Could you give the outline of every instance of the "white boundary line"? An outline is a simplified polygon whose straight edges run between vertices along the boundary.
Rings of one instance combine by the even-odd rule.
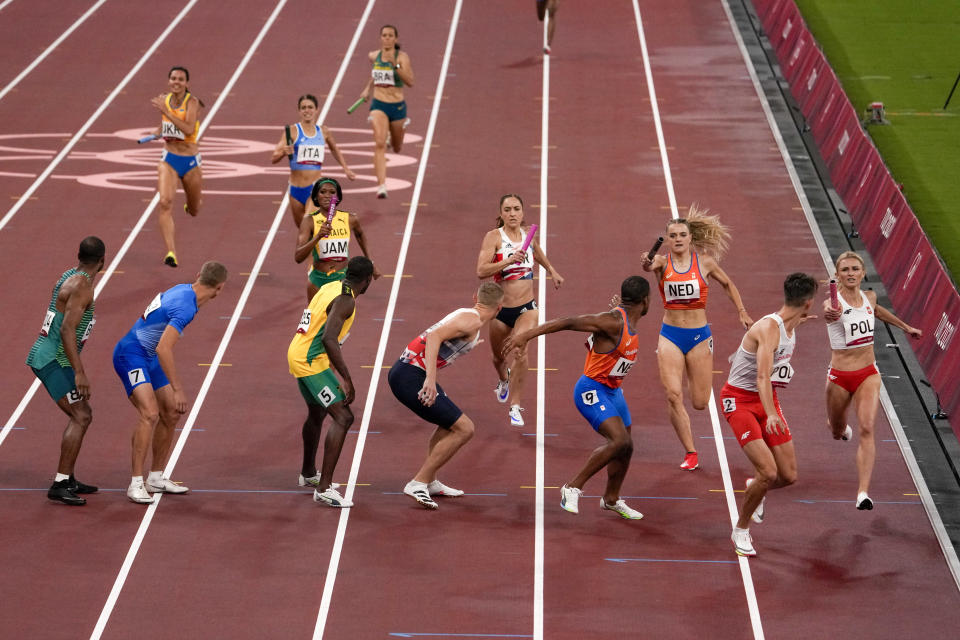
[[[259,253],[221,341],[175,446],[164,472],[167,476],[171,475],[218,369],[260,270],[286,209],[289,198],[285,195]],[[119,572],[91,635],[91,640],[98,640],[105,629],[136,556],[164,494],[154,494],[154,502],[148,506]],[[288,0],[280,0],[234,73],[211,112],[208,123],[218,107],[229,94],[232,87]],[[152,207],[153,202],[141,220],[141,224]],[[331,91],[330,96],[334,95],[336,91]]]
[[[107,1],[105,0],[99,0],[79,18],[27,67],[6,86],[0,92],[0,101],[10,91],[51,53],[75,30],[91,15],[102,5]],[[3,4],[0,9],[7,5]]]
[[[6,1],[1,4],[0,5],[0,10],[1,10],[7,7],[13,0],[4,0]]]
[[[346,501],[352,501],[379,382],[382,377],[382,369],[408,250],[427,168],[433,137],[438,117],[463,0],[456,0],[434,98],[427,130],[423,140],[423,151],[419,165],[395,270],[395,274],[385,315],[376,357],[364,406],[362,418],[345,496]],[[317,620],[312,638],[318,640],[323,637],[329,612],[351,509],[341,509],[336,534],[325,578]]]
[[[661,123],[653,79],[638,0],[633,0],[634,12],[638,30],[650,100],[653,114],[671,209],[674,218],[679,217],[669,164],[667,151]],[[727,503],[732,525],[737,522],[738,512],[714,395],[712,388],[709,403],[709,412]],[[741,573],[753,633],[755,640],[763,640],[764,634],[751,572],[747,558],[738,556],[738,563]]]
[[[186,5],[143,55],[134,66],[71,139],[5,215],[0,221],[0,231],[5,226],[53,171],[66,157],[87,131],[118,95],[188,12],[198,0],[190,0]]]
[[[882,384],[880,394],[881,405],[901,450],[902,455],[919,494],[929,520],[943,552],[948,567],[958,589],[960,589],[960,562],[921,472],[900,420],[884,385]],[[812,208],[806,196],[799,178],[765,96],[745,45],[738,30],[727,0],[722,0],[723,7],[745,63],[778,148],[815,240],[827,273],[831,273],[835,269],[829,252],[812,212]]]

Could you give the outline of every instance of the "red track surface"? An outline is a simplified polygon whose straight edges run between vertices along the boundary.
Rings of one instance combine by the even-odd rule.
[[[304,267],[292,263],[293,226],[284,219],[173,476],[194,488],[192,495],[162,499],[103,634],[121,639],[150,630],[171,637],[310,637],[315,625],[340,514],[314,504],[296,485],[303,407],[283,356],[303,304]],[[225,294],[205,307],[176,349],[186,388],[198,390],[229,320],[276,211],[285,181],[280,173],[204,182],[208,190],[274,191],[275,195],[208,195],[199,219],[176,218],[183,268],[175,272],[159,264],[161,242],[151,217],[98,300],[98,323],[84,356],[93,381],[95,418],[80,457],[80,477],[107,488],[78,510],[51,504],[43,496],[54,467],[64,420],[41,389],[0,448],[0,638],[88,638],[141,522],[144,510],[125,501],[133,413],[109,365],[112,347],[156,291],[190,278],[204,258],[219,258],[232,270]],[[426,513],[399,493],[422,459],[430,429],[394,401],[380,376],[324,638],[384,638],[403,633],[449,637],[531,637],[534,621],[535,437],[536,381],[531,372],[525,401],[528,428],[513,430],[490,392],[494,378],[486,344],[440,377],[446,390],[477,423],[477,436],[441,476],[471,494]],[[602,478],[590,482],[578,517],[559,510],[557,489],[545,490],[544,638],[671,637],[751,637],[743,584],[728,538],[730,524],[708,415],[693,414],[703,471],[677,471],[682,452],[668,423],[653,358],[660,313],[655,303],[640,329],[648,357],[625,384],[637,448],[623,493],[647,518],[628,523],[596,508]],[[824,328],[816,320],[801,328],[796,378],[782,400],[797,443],[801,480],[770,497],[767,522],[752,530],[760,556],[750,563],[766,637],[905,637],[921,623],[932,632],[958,628],[958,595],[902,458],[886,423],[879,425],[873,513],[854,511],[854,443],[834,443],[823,426],[822,371],[828,357]],[[613,2],[598,6],[564,2],[551,68],[548,253],[567,283],[544,300],[548,317],[601,310],[670,214],[631,5]],[[492,226],[500,193],[522,193],[530,220],[537,219],[541,121],[539,31],[530,5],[502,0],[469,3],[463,8],[384,363],[389,366],[407,340],[452,308],[469,304],[479,239]],[[735,229],[734,246],[724,262],[755,318],[776,308],[783,273],[801,269],[821,276],[823,268],[720,4],[686,1],[641,3],[678,201],[707,204]],[[216,3],[200,2],[94,125],[89,133],[0,234],[0,269],[11,275],[3,300],[1,415],[10,417],[33,378],[23,362],[53,283],[85,234],[101,235],[112,259],[153,193],[85,186],[65,176],[154,168],[154,162],[126,168],[81,154],[130,147],[131,142],[96,134],[154,126],[149,97],[162,91],[168,66],[187,64],[195,91],[211,106],[275,5],[267,1],[226,13]],[[0,171],[38,174],[183,6],[108,2],[0,103],[2,134],[30,134],[16,145],[51,150],[46,158],[3,161]],[[268,151],[218,158],[210,141],[227,136],[272,145],[301,92],[325,97],[363,9],[360,3],[291,3],[283,10],[207,132],[204,160],[266,165]],[[367,76],[366,52],[376,46],[376,26],[397,23],[418,79],[408,94],[412,134],[425,135],[454,3],[425,0],[375,7],[326,122],[331,127],[365,128],[363,113],[343,114]],[[547,339],[545,485],[554,488],[572,477],[598,440],[572,407],[570,390],[582,366],[582,336],[560,335]],[[87,8],[18,0],[0,12],[5,85]],[[358,390],[356,430],[360,425],[392,281],[384,277],[360,299],[357,323],[344,349]],[[412,189],[382,201],[348,191],[344,206],[360,214],[381,271],[394,271]],[[710,306],[719,371],[741,335],[732,307],[718,292]],[[2,201],[11,206],[33,179],[0,174]],[[737,489],[748,466],[733,440],[725,441]],[[344,448],[336,480],[347,481],[356,435]],[[391,168],[391,176],[414,182],[417,164]],[[306,37],[302,24],[323,23],[325,38]],[[419,156],[422,146],[408,144],[403,154]],[[337,140],[370,141],[367,133]]]

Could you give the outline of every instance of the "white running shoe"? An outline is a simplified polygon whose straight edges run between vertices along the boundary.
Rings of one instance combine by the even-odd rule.
[[[321,481],[322,480],[319,472],[315,475],[310,477],[306,477],[301,474],[298,479],[298,485],[302,487],[309,486],[314,488],[318,487]],[[338,483],[334,482],[330,484],[330,488],[338,489],[342,486]]]
[[[564,485],[561,489],[561,507],[569,512],[577,514],[578,512],[578,502],[581,495],[582,497],[582,490],[577,488],[571,487]]]
[[[379,185],[375,196],[379,199],[387,199],[387,190],[384,184]]]
[[[451,497],[458,497],[464,495],[464,491],[447,486],[440,482],[440,481],[436,479],[427,485],[427,491],[430,496],[437,495]]]
[[[626,505],[624,500],[619,499],[613,504],[607,504],[604,499],[601,499],[601,507],[605,510],[610,510],[616,513],[625,519],[638,520],[643,518],[643,514],[633,509]]]
[[[336,489],[331,486],[329,488],[322,492],[316,489],[314,490],[313,499],[316,502],[322,502],[332,507],[339,508],[348,508],[353,506],[353,503],[346,500]]]
[[[411,120],[409,117],[405,119],[405,120],[402,128],[405,129],[407,128],[411,121]]]
[[[764,496],[759,506],[755,510],[751,517],[752,521],[758,524],[762,523],[764,519],[765,511],[765,502],[766,496]],[[754,478],[748,478],[746,481],[746,487],[748,487],[754,482]]]
[[[525,425],[521,412],[524,410],[518,405],[511,405],[508,416],[509,415],[511,426],[517,427],[521,427]]]
[[[146,490],[151,493],[183,494],[188,492],[190,488],[174,483],[168,478],[162,478],[157,484],[149,481],[146,482]]]
[[[856,508],[859,510],[872,510],[874,505],[872,500],[866,492],[859,492],[857,496],[856,503]]]
[[[499,380],[497,385],[495,389],[495,392],[498,402],[502,403],[506,403],[508,399],[509,395],[509,369],[508,372],[508,380]]]
[[[852,427],[850,425],[846,425],[844,432],[841,436],[841,440],[845,441],[849,441],[852,437],[853,433]]]
[[[404,487],[403,493],[414,499],[417,503],[426,508],[433,510],[438,509],[438,504],[429,496],[428,484],[412,480]]]
[[[731,538],[734,544],[735,550],[738,555],[743,556],[752,557],[757,555],[752,543],[752,538],[748,529],[740,529],[734,526]]]
[[[154,498],[149,494],[142,483],[131,483],[127,490],[127,497],[133,502],[140,504],[150,504],[154,502]]]

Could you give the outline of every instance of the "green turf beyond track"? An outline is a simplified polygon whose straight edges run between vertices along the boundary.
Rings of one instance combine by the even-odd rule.
[[[895,179],[904,185],[904,193],[922,226],[941,255],[956,284],[960,279],[960,86],[955,92],[948,108],[944,110],[943,105],[960,70],[960,0],[796,0],[806,22],[821,46],[855,108],[862,112],[871,101],[884,102],[890,126],[871,125],[868,130]]]

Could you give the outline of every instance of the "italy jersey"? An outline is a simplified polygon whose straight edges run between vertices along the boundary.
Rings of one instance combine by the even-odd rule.
[[[301,124],[296,123],[296,136],[293,141],[294,152],[289,159],[290,170],[320,170],[324,159],[325,142],[320,125],[315,125],[316,130],[314,136],[308,136],[304,131]]]
[[[156,357],[156,348],[167,326],[173,326],[181,335],[198,311],[197,298],[191,284],[180,284],[156,295],[130,330],[118,343],[119,347],[139,346],[148,357]]]

